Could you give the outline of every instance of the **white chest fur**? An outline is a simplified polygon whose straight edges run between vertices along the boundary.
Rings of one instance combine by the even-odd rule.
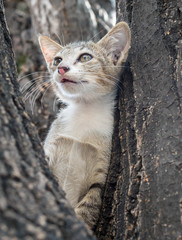
[[[99,101],[97,101],[90,103],[78,103],[80,104],[75,103],[69,106],[65,109],[63,110],[58,118],[60,117],[60,124],[63,124],[64,128],[61,129],[61,134],[72,137],[79,140],[80,141],[85,140],[83,139],[88,140],[87,137],[90,138],[89,136],[95,133],[97,133],[103,136],[108,137],[112,135],[113,127],[113,109],[114,101],[110,99],[108,98],[99,99]]]

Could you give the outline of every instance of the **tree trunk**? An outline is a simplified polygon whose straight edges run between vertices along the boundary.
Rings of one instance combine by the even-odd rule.
[[[3,4],[0,0],[0,40],[1,44],[0,55],[0,142],[0,233],[1,239],[20,239],[24,240],[43,239],[94,239],[86,229],[83,224],[76,219],[74,212],[66,200],[63,191],[60,190],[52,175],[47,167],[42,149],[35,127],[30,121],[22,102],[17,81],[17,76],[11,42],[4,18]]]
[[[182,114],[181,110],[182,106],[182,81],[181,74],[182,64],[181,60],[182,54],[182,1],[148,1],[136,0],[128,1],[118,0],[117,5],[118,21],[124,20],[128,22],[131,28],[132,42],[129,57],[121,81],[122,86],[119,92],[119,100],[115,120],[115,130],[113,138],[113,147],[111,163],[106,186],[100,221],[97,228],[97,235],[99,239],[107,240],[112,239],[127,239],[178,240],[182,239],[182,193],[181,189],[182,177]]]

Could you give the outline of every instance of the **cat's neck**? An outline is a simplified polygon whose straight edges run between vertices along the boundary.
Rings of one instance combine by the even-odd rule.
[[[83,117],[85,116],[90,116],[90,119],[94,119],[94,117],[98,117],[100,116],[104,119],[106,115],[111,114],[112,116],[115,102],[115,95],[117,95],[113,92],[96,99],[92,99],[91,101],[79,101],[73,102],[68,106],[69,110],[70,111],[74,112],[72,113],[77,115],[81,118],[85,118]],[[84,119],[89,118],[87,117]]]
[[[86,102],[87,101],[72,102],[67,108],[63,110],[62,115],[61,117],[65,124],[65,133],[72,136],[80,139],[93,132],[99,132],[103,135],[105,136],[109,136],[112,134],[113,118],[114,112],[115,96],[114,92],[109,94],[101,97],[92,101]]]
[[[114,90],[113,92],[111,92],[106,95],[100,96],[100,97],[87,100],[83,99],[79,99],[75,101],[70,102],[68,105],[68,106],[76,108],[80,109],[78,108],[82,107],[80,108],[84,107],[89,109],[92,108],[90,109],[94,108],[97,109],[97,107],[104,107],[108,106],[109,107],[113,107],[113,105],[115,101],[116,94]]]

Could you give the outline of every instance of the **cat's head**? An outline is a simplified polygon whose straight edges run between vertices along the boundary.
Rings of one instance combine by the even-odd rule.
[[[120,22],[113,27],[97,44],[91,41],[87,42],[78,42],[69,44],[63,47],[46,36],[42,36],[39,38],[39,42],[50,73],[53,75],[51,80],[57,95],[61,99],[66,102],[82,100],[89,101],[98,98],[111,92],[116,88],[121,67],[121,63],[126,60],[130,46],[130,31],[128,25],[124,22]]]

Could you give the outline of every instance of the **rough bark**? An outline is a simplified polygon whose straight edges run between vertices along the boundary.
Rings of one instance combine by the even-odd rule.
[[[148,1],[136,0],[128,1],[118,0],[117,5],[118,21],[123,20],[127,21],[131,27],[132,43],[128,61],[121,80],[122,88],[119,92],[119,100],[115,120],[116,120],[115,131],[113,138],[113,149],[110,169],[104,195],[104,199],[100,221],[97,228],[97,234],[99,239],[140,239],[165,240],[182,239],[182,193],[181,189],[182,177],[182,115],[181,111],[182,103],[182,79],[181,74],[182,64],[181,60],[182,54],[182,1],[162,1],[156,0]]]
[[[59,190],[57,184],[47,167],[42,149],[35,126],[31,122],[26,112],[21,98],[17,81],[17,76],[11,42],[4,18],[3,4],[0,0],[0,40],[1,44],[0,53],[0,235],[2,240],[9,239],[20,239],[24,240],[37,239],[94,239],[81,222],[77,220],[73,210],[65,199],[63,191]]]

